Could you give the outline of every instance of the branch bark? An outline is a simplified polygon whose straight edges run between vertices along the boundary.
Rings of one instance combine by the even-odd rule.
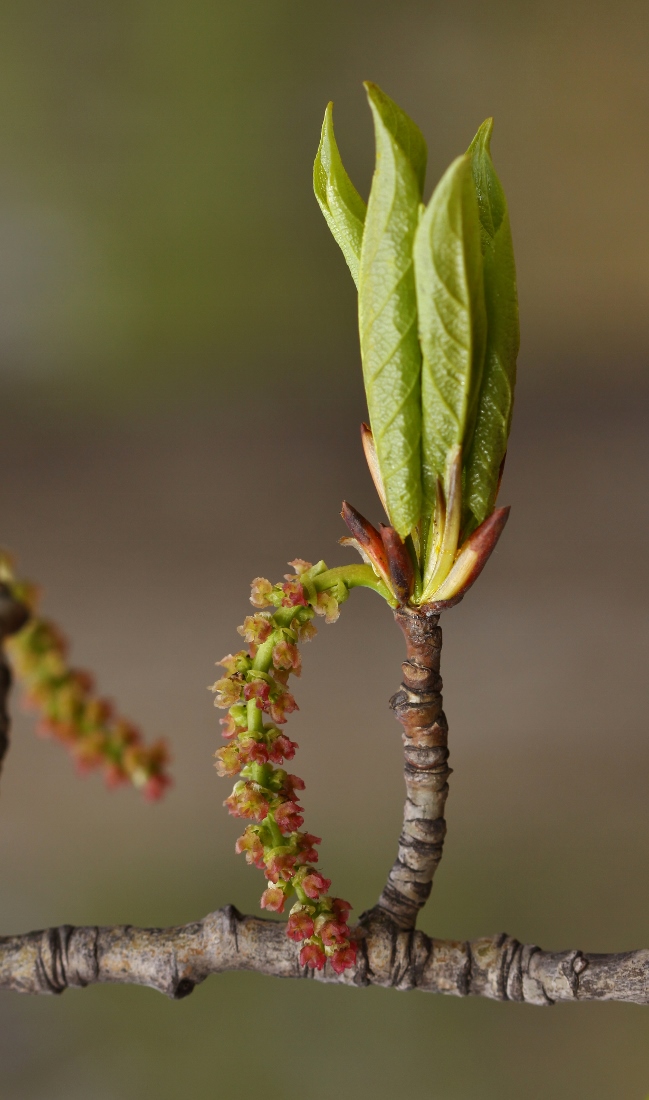
[[[148,986],[176,1000],[186,996],[209,975],[235,970],[247,970],[282,978],[311,978],[318,981],[360,986],[372,985],[461,996],[476,995],[502,1001],[510,1000],[543,1006],[560,1001],[611,1000],[649,1004],[649,950],[613,955],[590,955],[577,951],[550,953],[519,942],[505,934],[467,942],[435,940],[418,931],[400,929],[384,914],[376,913],[360,921],[358,962],[354,969],[337,976],[328,965],[319,973],[299,966],[297,946],[286,938],[283,923],[242,915],[230,905],[191,925],[165,929],[137,929],[129,926],[76,928],[67,926],[0,939],[0,988],[26,993],[52,994],[97,983],[122,983]]]
[[[444,813],[448,790],[448,726],[443,710],[440,664],[442,637],[438,614],[427,615],[404,607],[395,611],[395,618],[406,639],[407,658],[402,666],[404,678],[401,688],[390,700],[390,705],[403,727],[404,769],[406,796],[403,825],[396,858],[377,905],[402,929],[415,928],[418,913],[430,894],[434,874],[441,860],[446,829]]]
[[[561,1001],[610,1000],[649,1005],[649,949],[608,955],[577,951],[547,952],[503,934],[465,942],[434,940],[414,928],[417,914],[430,892],[433,876],[441,858],[445,831],[444,810],[448,787],[447,724],[443,713],[439,669],[441,634],[437,615],[426,616],[403,609],[395,613],[408,644],[403,686],[390,702],[404,728],[406,803],[398,855],[376,907],[362,916],[355,930],[359,945],[356,967],[337,976],[328,963],[321,972],[299,966],[299,947],[287,938],[282,922],[242,915],[230,905],[192,924],[165,929],[139,929],[128,926],[75,928],[67,925],[0,939],[0,989],[45,995],[97,983],[139,984],[179,1000],[210,975],[232,970],[249,970],[271,976],[362,986],[375,986],[548,1005]],[[28,615],[21,604],[8,607],[6,590],[0,584],[0,639],[21,626]],[[10,681],[7,666],[0,662],[0,734],[6,735],[6,696]]]

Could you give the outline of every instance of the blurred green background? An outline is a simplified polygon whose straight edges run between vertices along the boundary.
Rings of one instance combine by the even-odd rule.
[[[422,926],[432,934],[467,937],[503,930],[546,947],[607,951],[649,945],[649,744],[647,739],[649,278],[649,11],[645,2],[351,0],[328,3],[135,0],[6,0],[0,6],[0,539],[45,588],[45,606],[74,640],[73,655],[147,732],[172,742],[176,786],[161,806],[145,806],[131,790],[108,794],[97,777],[80,781],[60,748],[34,738],[31,719],[18,713],[0,798],[1,929],[7,933],[61,922],[166,924],[191,920],[228,901],[255,913],[262,879],[232,853],[237,827],[220,805],[229,788],[210,768],[219,728],[205,685],[214,679],[213,662],[235,645],[252,575],[280,576],[289,557],[345,561],[338,512],[343,495],[376,520],[380,517],[356,439],[363,408],[352,283],[312,197],[310,175],[324,107],[333,98],[342,156],[363,192],[372,176],[372,136],[360,81],[375,79],[417,119],[430,143],[429,187],[489,113],[496,116],[494,155],[509,196],[519,268],[523,339],[518,403],[502,500],[514,506],[509,527],[478,588],[445,619],[444,675],[453,764],[447,849]],[[212,979],[178,1005],[148,990],[105,987],[48,998],[0,997],[1,1100],[121,1100],[308,1095],[419,1100],[641,1100],[649,1094],[649,1009],[616,1005],[558,1006],[550,1010],[376,990],[356,991],[233,974]],[[401,641],[384,604],[360,591],[309,647],[290,732],[299,742],[308,827],[323,837],[323,867],[359,913],[376,898],[394,854],[402,806],[399,729],[385,706],[400,677]]]

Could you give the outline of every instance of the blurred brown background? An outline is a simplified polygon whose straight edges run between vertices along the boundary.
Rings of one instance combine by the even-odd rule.
[[[352,283],[311,195],[310,172],[325,103],[333,97],[341,149],[354,180],[366,191],[372,171],[372,133],[360,81],[375,79],[417,119],[430,143],[429,188],[488,113],[497,116],[493,151],[510,199],[519,267],[523,337],[518,405],[502,498],[514,508],[501,548],[466,603],[445,617],[444,675],[453,764],[446,853],[422,927],[460,938],[502,930],[552,949],[622,950],[649,943],[649,740],[647,736],[648,549],[649,9],[637,0],[366,2],[103,0],[6,0],[0,7],[0,539],[46,590],[45,606],[74,640],[73,655],[150,735],[166,734],[173,746],[176,787],[161,805],[147,807],[130,789],[108,794],[97,777],[79,781],[63,751],[34,737],[31,719],[18,714],[0,798],[2,931],[13,932],[60,922],[161,924],[191,920],[228,901],[255,912],[262,879],[232,853],[237,827],[220,805],[229,788],[210,767],[219,725],[205,686],[214,678],[213,662],[235,645],[252,575],[279,576],[291,556],[342,562],[341,497],[380,518],[356,439],[363,408]],[[621,1005],[561,1006],[548,1010],[374,990],[361,992],[233,974],[212,979],[178,1005],[140,988],[98,988],[49,999],[0,998],[0,1095],[3,1100],[121,1100],[308,1095],[419,1100],[642,1100],[649,1095],[649,1010]],[[323,836],[323,866],[359,912],[376,898],[394,854],[402,806],[399,730],[385,704],[398,683],[401,643],[388,611],[371,593],[358,592],[308,649],[290,733],[299,740],[308,828]]]

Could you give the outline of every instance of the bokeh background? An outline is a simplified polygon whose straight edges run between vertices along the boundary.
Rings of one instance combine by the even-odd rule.
[[[229,788],[210,767],[219,727],[208,693],[216,659],[235,645],[252,575],[279,577],[293,555],[342,563],[338,509],[343,496],[379,519],[356,435],[364,414],[351,280],[312,198],[310,174],[325,103],[334,98],[342,154],[361,191],[369,187],[373,158],[370,119],[359,82],[375,79],[418,120],[430,145],[429,187],[489,113],[497,116],[493,151],[510,200],[519,269],[523,337],[518,403],[502,499],[514,508],[501,546],[471,597],[445,618],[444,675],[453,764],[446,854],[421,925],[431,934],[468,937],[502,930],[552,949],[621,950],[649,944],[648,548],[649,10],[641,0],[330,0],[326,6],[286,0],[56,0],[5,0],[0,6],[0,540],[45,588],[45,608],[73,638],[73,655],[150,735],[165,734],[173,747],[175,787],[163,804],[147,807],[130,789],[108,794],[97,777],[79,780],[61,749],[34,737],[32,719],[18,712],[0,799],[1,924],[5,933],[66,922],[163,924],[189,921],[228,901],[254,913],[262,882],[232,851],[237,827],[220,805]],[[212,979],[179,1004],[135,988],[96,988],[55,998],[0,997],[0,1095],[3,1100],[124,1100],[308,1095],[419,1100],[643,1100],[649,1093],[649,1009],[616,1005],[558,1006],[551,1010],[377,990],[357,991],[231,974]],[[399,679],[400,638],[383,603],[360,591],[309,647],[290,733],[299,740],[308,828],[323,836],[323,866],[359,912],[375,900],[394,855],[402,805],[399,729],[385,706]]]

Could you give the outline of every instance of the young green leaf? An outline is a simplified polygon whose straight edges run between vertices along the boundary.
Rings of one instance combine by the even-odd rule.
[[[484,282],[487,319],[487,340],[483,375],[472,445],[467,454],[465,481],[465,505],[469,515],[464,519],[467,533],[482,523],[493,510],[496,499],[500,467],[505,455],[512,416],[517,356],[519,345],[519,328],[514,255],[506,200],[490,156],[490,141],[494,120],[488,118],[480,128],[469,149],[478,202],[484,263]]]
[[[419,128],[407,114],[377,85],[371,82],[365,82],[364,86],[373,112],[379,116],[383,125],[391,135],[410,163],[418,183],[420,199],[424,189],[427,163],[427,148],[425,140]]]
[[[335,138],[333,123],[333,103],[328,103],[323,123],[320,142],[314,165],[314,191],[323,214],[335,239],[342,251],[355,282],[358,287],[358,272],[366,209],[366,205],[352,183],[343,165]]]
[[[420,386],[421,355],[417,334],[417,310],[412,251],[425,168],[425,141],[415,124],[374,84],[365,84],[374,122],[376,142],[376,164],[367,212],[361,252],[359,280],[359,327],[365,386],[373,435],[390,520],[402,538],[419,522],[421,503],[420,439],[421,427]]]
[[[419,223],[414,244],[414,260],[419,320],[419,336],[423,355],[422,376],[422,450],[423,488],[427,511],[431,513],[435,504],[437,479],[446,480],[449,455],[471,438],[482,374],[486,336],[486,322],[479,215],[470,157],[465,155],[453,162],[439,183]]]

